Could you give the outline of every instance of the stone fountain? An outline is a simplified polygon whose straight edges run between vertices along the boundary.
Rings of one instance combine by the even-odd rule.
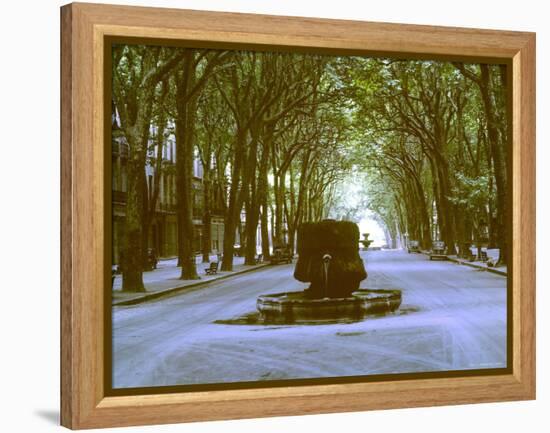
[[[257,308],[264,322],[269,323],[310,323],[360,320],[371,314],[381,314],[394,311],[401,305],[401,291],[396,289],[360,289],[360,283],[367,278],[367,273],[359,253],[359,231],[356,223],[345,221],[324,220],[320,222],[302,224],[299,229],[297,238],[298,260],[293,275],[298,281],[311,283],[303,292],[291,292],[262,295],[257,298]]]
[[[367,251],[370,245],[372,244],[373,240],[369,239],[369,237],[370,233],[363,233],[363,239],[359,241],[363,246],[363,251]]]

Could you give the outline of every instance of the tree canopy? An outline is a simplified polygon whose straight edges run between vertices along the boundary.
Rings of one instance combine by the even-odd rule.
[[[204,226],[203,258],[208,261],[211,217],[214,206],[222,207],[225,229],[222,270],[232,270],[235,235],[239,231],[247,263],[254,263],[259,227],[263,254],[267,257],[271,247],[286,244],[294,248],[297,227],[304,222],[328,218],[356,220],[365,209],[373,213],[395,244],[405,238],[418,240],[426,249],[436,238],[457,249],[473,243],[500,248],[502,262],[506,262],[507,180],[507,68],[499,65],[268,52],[230,51],[123,45],[113,49],[113,109],[129,149],[125,235],[123,241],[123,287],[127,290],[143,290],[140,262],[146,250],[150,218],[158,198],[159,180],[146,191],[145,168],[153,165],[157,173],[169,172],[176,177],[179,259],[183,278],[196,278],[193,245],[193,161],[199,159],[203,168],[202,218]],[[176,167],[161,163],[170,139],[175,140]]]

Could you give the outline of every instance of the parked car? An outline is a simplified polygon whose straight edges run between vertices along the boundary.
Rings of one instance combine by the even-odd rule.
[[[415,240],[410,240],[408,244],[408,253],[418,253],[420,252],[419,241]]]
[[[270,263],[274,265],[281,263],[292,263],[293,254],[289,246],[284,246],[282,247],[278,247],[274,248],[273,253],[270,258]]]
[[[430,254],[430,260],[437,259],[447,260],[447,253],[445,243],[442,241],[434,241],[432,244],[432,248]]]

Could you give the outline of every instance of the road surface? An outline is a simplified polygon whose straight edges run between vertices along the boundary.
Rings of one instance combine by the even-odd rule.
[[[429,261],[426,256],[398,251],[370,251],[362,254],[369,277],[360,287],[367,288],[401,288],[404,302],[396,313],[347,324],[274,326],[262,325],[220,324],[214,322],[235,318],[255,311],[256,297],[260,294],[304,289],[306,285],[293,279],[294,264],[273,266],[210,284],[204,287],[168,298],[134,306],[113,308],[113,387],[117,388],[328,377],[494,368],[506,367],[506,277],[444,261]]]

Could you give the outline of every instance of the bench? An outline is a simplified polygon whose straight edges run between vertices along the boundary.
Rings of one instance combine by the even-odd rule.
[[[488,255],[487,257],[487,252],[483,250],[479,252],[479,256],[475,253],[470,250],[469,251],[469,256],[465,257],[468,261],[473,262],[477,260],[479,260],[483,262],[487,262],[489,259]]]
[[[263,262],[263,254],[258,254],[255,259],[255,263],[258,264]]]
[[[218,266],[218,262],[211,262],[209,266],[210,267],[205,268],[205,273],[208,275],[213,275],[217,274]]]

